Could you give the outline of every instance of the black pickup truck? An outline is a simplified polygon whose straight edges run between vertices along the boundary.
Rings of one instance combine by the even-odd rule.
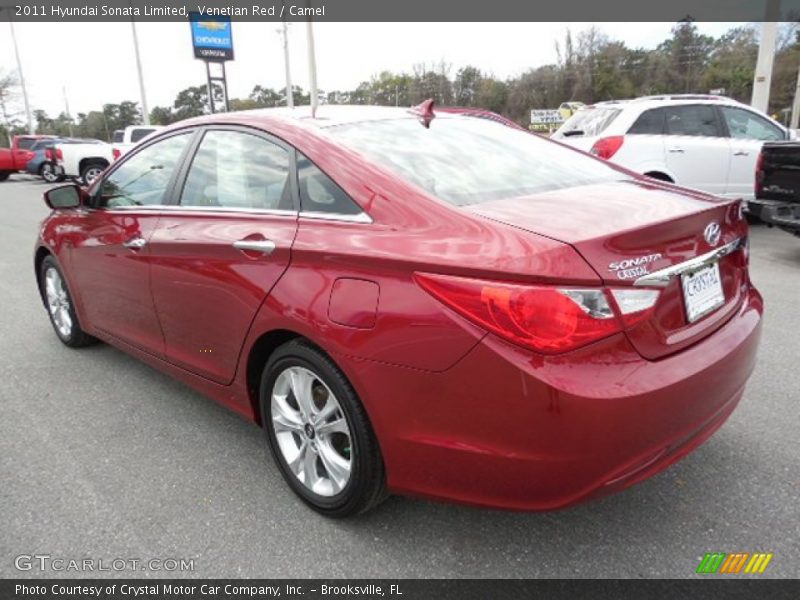
[[[783,142],[768,142],[763,145],[757,164],[755,178],[755,199],[748,202],[747,209],[749,214],[767,223],[800,237],[800,141],[787,141]]]

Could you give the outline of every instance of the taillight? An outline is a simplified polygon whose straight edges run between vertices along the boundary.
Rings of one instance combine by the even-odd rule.
[[[760,152],[758,156],[756,165],[755,174],[754,194],[757,198],[762,190],[762,187],[764,179],[764,172],[763,167],[764,157],[763,152]]]
[[[59,160],[63,160],[63,153],[60,147],[55,149],[56,159]]]
[[[113,159],[115,160],[119,159],[121,155],[121,151],[117,148],[115,146],[112,150]]]
[[[511,342],[547,354],[561,353],[580,347],[618,332],[646,317],[658,297],[658,290],[631,290],[637,298],[625,299],[626,290],[613,290],[616,302],[622,314],[620,318],[609,303],[605,290],[505,283],[460,277],[417,273],[414,278],[422,288],[444,304],[479,326]]]
[[[44,153],[46,160],[50,161],[54,160],[53,157],[53,153],[52,148],[46,148]]]
[[[609,136],[597,140],[591,148],[590,153],[600,158],[609,159],[620,149],[624,141],[624,136]]]

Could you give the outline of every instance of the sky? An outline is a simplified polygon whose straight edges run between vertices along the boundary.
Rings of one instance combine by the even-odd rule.
[[[562,41],[569,28],[574,35],[594,24],[590,23],[314,23],[314,30],[319,90],[349,90],[381,71],[410,72],[418,62],[451,64],[451,75],[468,63],[501,78],[514,76],[529,69],[556,61],[555,41]],[[64,88],[72,114],[100,109],[103,103],[118,103],[124,100],[140,100],[130,22],[108,23],[44,23],[18,22],[14,25],[32,109],[43,109],[53,117],[64,109]],[[206,83],[204,62],[193,58],[188,22],[137,23],[148,107],[171,105],[177,93],[186,87]],[[226,64],[230,97],[246,97],[256,84],[277,89],[285,86],[282,44],[278,23],[233,22],[235,60]],[[612,38],[625,42],[630,47],[652,48],[669,36],[672,23],[599,23],[598,28]],[[298,23],[289,26],[290,50],[293,83],[308,89],[306,24]],[[0,22],[0,76],[16,68],[8,22]],[[699,31],[715,37],[740,24],[734,23],[697,23]]]

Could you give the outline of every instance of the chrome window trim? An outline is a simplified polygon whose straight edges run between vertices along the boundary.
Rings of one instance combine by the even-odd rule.
[[[666,287],[674,276],[693,271],[715,262],[721,258],[736,251],[746,244],[746,237],[741,237],[733,241],[707,253],[683,262],[640,277],[634,281],[633,285],[637,287]]]
[[[350,214],[330,213],[306,211],[299,211],[299,217],[316,220],[335,221],[356,223],[371,224],[375,221],[366,213],[364,211],[357,214]]]
[[[348,214],[311,212],[282,209],[260,209],[241,207],[215,207],[176,205],[134,205],[110,208],[104,207],[94,209],[109,212],[148,211],[176,213],[186,212],[191,213],[224,213],[282,216],[296,216],[316,220],[347,222],[369,224],[374,222],[370,216],[364,212],[352,215]]]
[[[123,206],[111,208],[106,207],[102,207],[95,209],[110,212],[147,211],[178,213],[184,212],[191,213],[217,213],[246,214],[284,216],[297,216],[298,211],[286,209],[260,209],[241,207],[218,207],[174,205],[134,205],[132,206]]]

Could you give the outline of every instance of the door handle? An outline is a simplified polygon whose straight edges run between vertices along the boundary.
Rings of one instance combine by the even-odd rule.
[[[277,248],[274,242],[270,240],[250,240],[246,239],[244,240],[240,240],[233,243],[233,247],[239,250],[244,251],[259,252],[266,256],[270,254]]]
[[[749,156],[749,152],[748,151],[740,150],[733,154],[733,156]]]
[[[140,250],[146,246],[147,242],[144,238],[140,237],[135,237],[121,244],[125,247],[132,250]]]
[[[668,150],[671,153],[684,153],[684,150],[681,148],[675,147],[673,147]]]

